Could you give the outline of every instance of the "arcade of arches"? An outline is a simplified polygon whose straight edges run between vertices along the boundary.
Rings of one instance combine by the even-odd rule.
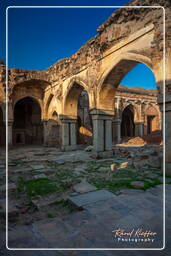
[[[59,114],[58,111],[56,98],[52,95],[50,97],[46,111],[47,111],[48,119],[42,121],[42,110],[40,104],[37,99],[28,96],[18,100],[15,104],[13,110],[12,135],[12,144],[15,145],[35,145],[33,144],[41,145],[62,147],[62,127],[65,122],[65,129],[69,130],[66,144],[70,150],[72,145],[93,145],[93,122],[91,112],[89,108],[89,96],[82,86],[78,85],[74,85],[74,92],[66,97],[67,101],[66,108],[68,108],[68,115],[70,115],[71,108],[73,108],[72,112],[74,115],[69,119]],[[113,101],[116,107],[114,116],[111,123],[112,129],[112,141],[114,144],[121,143],[123,139],[136,136],[143,136],[157,130],[161,130],[161,113],[158,107],[156,89],[152,92],[144,89],[143,93],[139,94],[139,89],[134,89],[123,86],[119,86]],[[3,120],[3,113],[1,109],[0,114],[0,123],[1,135],[5,133],[5,126]],[[5,139],[3,135],[1,138],[1,145],[5,145]],[[76,137],[74,144],[72,144],[73,137]],[[79,88],[79,92],[76,95],[75,90]]]
[[[93,143],[93,150],[96,156],[110,156],[112,152],[112,143],[120,143],[126,138],[132,136],[143,136],[162,129],[163,95],[163,73],[164,69],[163,54],[163,8],[151,8],[135,9],[129,8],[125,9],[119,9],[110,16],[97,30],[97,35],[88,41],[75,53],[71,56],[63,59],[46,69],[41,71],[16,69],[10,69],[8,79],[9,83],[8,120],[8,141],[10,145],[39,144],[61,147],[62,150],[71,150],[76,149],[78,144],[88,145]],[[165,8],[167,20],[166,25],[166,54],[165,58],[166,66],[165,80],[166,84],[166,134],[167,138],[166,145],[166,161],[171,164],[171,152],[170,148],[171,142],[170,126],[171,122],[171,73],[169,68],[171,64],[171,50],[170,30],[171,20],[169,14],[171,5],[169,1],[144,0],[142,4],[151,5],[159,4]],[[122,78],[139,63],[149,66],[155,77],[157,90],[142,90],[138,88],[127,88],[121,85]],[[0,67],[0,102],[5,103],[5,65],[1,62]],[[4,132],[4,125],[3,121],[5,114],[4,109],[0,109],[0,129]],[[136,5],[138,1],[132,1],[129,5]],[[1,135],[0,144],[4,143]]]

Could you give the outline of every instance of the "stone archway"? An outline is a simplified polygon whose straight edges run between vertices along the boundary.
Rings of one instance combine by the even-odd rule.
[[[6,141],[5,136],[6,132],[5,129],[5,125],[3,116],[3,112],[1,106],[0,107],[0,146],[4,146],[5,144],[5,139]]]
[[[62,121],[62,137],[63,143],[62,141],[63,149],[65,150],[72,149],[76,149],[78,143],[79,144],[91,144],[92,136],[92,126],[91,117],[89,109],[89,104],[90,100],[88,88],[80,81],[74,80],[70,85],[69,83],[68,89],[64,97],[63,106],[63,114],[61,119]]]
[[[96,151],[100,151],[98,152],[104,151],[112,152],[112,137],[116,136],[112,134],[112,127],[111,123],[114,116],[116,112],[114,98],[116,94],[117,89],[121,81],[127,73],[129,73],[137,64],[142,63],[149,67],[153,73],[151,59],[143,55],[137,53],[127,52],[121,54],[117,59],[115,55],[113,58],[111,56],[110,62],[106,63],[106,67],[104,64],[104,71],[101,76],[99,80],[97,100],[98,116],[96,114],[96,121],[98,129],[99,130],[97,135],[93,136],[97,138],[94,141]],[[139,117],[137,117],[137,113],[134,113],[134,121],[136,118],[136,123],[134,126],[132,122],[134,132],[132,134],[137,136],[138,134],[142,134],[143,128],[141,108],[139,106]],[[121,126],[120,128],[121,122],[119,115],[116,119],[116,131],[121,131]]]
[[[92,144],[92,137],[93,129],[92,120],[89,109],[89,100],[87,92],[84,90],[83,90],[78,99],[77,114],[77,144],[81,144],[88,145]]]
[[[134,110],[132,105],[128,105],[123,111],[122,113],[121,128],[121,138],[128,137],[134,137],[135,135],[135,131],[134,114]]]
[[[31,97],[26,97],[17,101],[14,107],[14,112],[13,133],[13,144],[15,145],[36,144],[42,144],[43,140],[43,126],[41,120],[41,108],[37,100]]]
[[[152,69],[152,64],[151,59],[143,55],[136,53],[137,54],[130,52],[124,52],[118,57],[114,56],[107,65],[102,73],[102,74],[99,80],[98,90],[97,105],[98,109],[113,110],[114,106],[114,102],[113,100],[116,93],[116,91],[120,83],[124,76],[132,70],[136,65],[140,63],[144,64],[148,67],[150,68],[154,75],[155,75]]]

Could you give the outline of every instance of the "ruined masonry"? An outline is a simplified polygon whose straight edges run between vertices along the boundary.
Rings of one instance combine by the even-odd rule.
[[[26,144],[41,144],[60,147],[63,151],[76,149],[78,144],[93,144],[93,151],[96,156],[110,156],[112,152],[112,143],[120,143],[124,137],[141,136],[148,134],[153,131],[162,129],[163,103],[163,84],[166,83],[166,167],[171,166],[171,136],[170,132],[171,120],[171,68],[171,34],[170,30],[171,24],[170,0],[144,0],[141,5],[164,6],[166,14],[166,56],[165,61],[166,67],[165,80],[164,82],[163,41],[163,8],[133,8],[121,9],[113,13],[97,30],[97,35],[84,44],[77,52],[70,57],[61,60],[43,71],[37,71],[18,69],[8,69],[8,76],[8,137],[9,145]],[[156,90],[142,90],[135,88],[129,89],[119,84],[123,77],[138,63],[144,63],[150,68],[156,79]],[[1,61],[0,66],[0,143],[2,146],[5,142],[5,65]],[[138,0],[130,2],[130,5],[138,5]]]

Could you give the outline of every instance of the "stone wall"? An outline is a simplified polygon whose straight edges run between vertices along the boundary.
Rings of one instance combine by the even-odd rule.
[[[41,108],[41,117],[44,124],[44,143],[46,144],[48,138],[47,134],[54,125],[47,125],[47,120],[51,119],[51,99],[55,96],[57,109],[56,109],[61,127],[60,131],[62,136],[61,143],[66,149],[75,148],[76,144],[76,139],[75,135],[70,137],[71,132],[76,134],[76,126],[78,98],[81,92],[86,90],[89,98],[89,108],[91,111],[93,125],[94,141],[93,141],[95,150],[111,150],[111,125],[113,117],[116,111],[114,98],[116,95],[119,83],[126,73],[130,71],[137,63],[144,63],[150,67],[155,76],[159,94],[158,101],[162,109],[163,104],[161,95],[163,91],[163,18],[163,8],[129,8],[125,9],[120,9],[113,13],[97,30],[97,35],[88,41],[74,54],[71,57],[60,60],[50,67],[42,71],[31,70],[13,69],[8,69],[9,111],[9,126],[12,127],[14,107],[16,102],[20,99],[26,97],[32,97],[37,100]],[[129,3],[129,5],[160,5],[165,7],[166,15],[166,80],[167,102],[168,117],[170,118],[171,90],[170,89],[171,73],[169,67],[171,64],[171,35],[170,31],[171,21],[170,9],[171,5],[169,0],[145,0],[140,2],[136,0]],[[2,63],[0,66],[0,92],[1,106],[5,101],[4,93],[5,83],[5,67]],[[142,132],[142,120],[138,120],[136,130],[138,133]],[[152,99],[153,95],[143,95],[148,99]],[[98,136],[103,133],[106,133],[103,139]],[[142,111],[140,106],[137,102],[139,113]],[[139,98],[139,93],[135,93],[137,101]],[[119,127],[119,119],[116,118],[117,127]],[[170,139],[170,134],[168,129],[168,136]],[[12,138],[12,131],[9,137]]]

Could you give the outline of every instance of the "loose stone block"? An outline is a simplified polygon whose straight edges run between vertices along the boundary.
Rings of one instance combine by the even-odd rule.
[[[32,199],[32,201],[33,205],[34,205],[39,209],[43,207],[47,206],[56,202],[58,202],[62,200],[63,199],[65,199],[64,196],[59,196],[61,195],[54,193],[56,194],[52,194],[47,196],[41,197],[41,196],[35,199]]]
[[[116,164],[114,163],[112,164],[111,165],[111,171],[116,171],[117,169]]]
[[[115,195],[112,193],[106,190],[100,190],[96,191],[90,192],[76,196],[69,197],[68,200],[77,207],[80,208],[86,205],[92,204],[98,201],[106,200],[108,199],[115,198]]]
[[[94,186],[86,182],[83,182],[79,183],[73,186],[73,190],[78,193],[85,193],[97,190],[98,189]]]
[[[100,167],[98,170],[98,171],[103,172],[108,172],[109,170],[109,168],[107,167]]]
[[[65,164],[65,161],[63,160],[59,160],[61,159],[54,161],[58,164],[62,164],[61,165]]]
[[[126,168],[128,166],[128,162],[125,162],[121,163],[119,168],[122,169],[122,168]]]
[[[93,151],[93,146],[89,145],[91,146],[89,146],[84,149],[86,152],[90,152]]]
[[[135,187],[136,188],[144,188],[144,182],[138,181],[134,181],[130,183],[132,184],[131,185]]]
[[[32,169],[36,170],[43,169],[44,169],[44,166],[42,165],[30,165]]]
[[[47,177],[43,172],[42,174],[34,175],[33,178],[36,179],[43,178],[47,178]]]

